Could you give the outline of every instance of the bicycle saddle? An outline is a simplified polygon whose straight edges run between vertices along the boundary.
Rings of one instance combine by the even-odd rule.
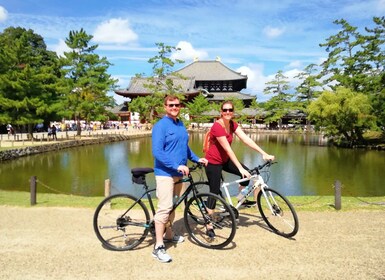
[[[137,177],[145,175],[149,173],[155,172],[153,168],[149,168],[145,167],[143,168],[133,168],[131,171],[132,175],[135,177]]]

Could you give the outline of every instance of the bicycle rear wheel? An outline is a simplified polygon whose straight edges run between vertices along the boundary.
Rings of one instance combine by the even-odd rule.
[[[108,197],[102,201],[96,209],[93,220],[94,231],[105,248],[117,251],[123,251],[132,249],[139,245],[146,237],[151,227],[149,214],[147,209],[143,202],[130,195],[126,194],[116,194]]]
[[[194,241],[199,245],[206,248],[218,249],[227,246],[233,239],[236,232],[236,223],[234,214],[229,206],[225,201],[225,200],[218,196],[210,193],[199,193],[196,197],[192,197],[187,203],[184,213],[184,220],[187,231]],[[215,233],[215,237],[208,236],[207,229],[208,227],[213,229]],[[213,209],[208,209],[206,206],[209,200],[211,205],[215,205]]]
[[[258,192],[257,201],[258,208],[263,219],[270,228],[277,234],[286,237],[292,237],[298,232],[299,226],[298,218],[296,213],[293,207],[289,201],[282,195],[278,192],[272,189],[266,188],[265,191],[266,197],[264,196],[262,191]]]

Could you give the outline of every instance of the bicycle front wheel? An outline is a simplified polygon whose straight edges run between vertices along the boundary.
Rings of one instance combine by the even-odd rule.
[[[94,231],[105,248],[112,250],[119,251],[123,251],[132,249],[139,245],[146,237],[151,227],[149,214],[147,209],[141,200],[139,201],[133,196],[126,194],[116,194],[108,197],[102,201],[96,209],[93,220]]]
[[[298,218],[293,206],[291,204],[285,197],[278,192],[272,189],[267,188],[264,189],[265,195],[261,190],[258,194],[257,199],[257,203],[259,211],[263,219],[270,228],[277,234],[286,237],[292,237],[298,232],[299,226]]]
[[[225,201],[225,200],[218,196],[210,193],[199,193],[196,197],[192,197],[187,203],[184,213],[184,219],[186,230],[195,242],[202,247],[216,249],[222,248],[229,244],[234,238],[236,231],[236,222],[234,214],[229,206]],[[209,233],[208,229],[214,230]]]

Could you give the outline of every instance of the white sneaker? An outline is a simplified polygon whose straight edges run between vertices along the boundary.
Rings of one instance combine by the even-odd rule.
[[[176,243],[181,243],[185,241],[183,240],[185,240],[183,236],[179,235],[176,235],[176,234],[171,238],[173,239],[168,239],[164,238],[163,241],[166,243],[171,243],[169,242]]]
[[[172,260],[171,256],[166,253],[165,247],[166,246],[162,245],[153,250],[152,255],[153,257],[158,259],[160,262],[167,263],[172,261]]]

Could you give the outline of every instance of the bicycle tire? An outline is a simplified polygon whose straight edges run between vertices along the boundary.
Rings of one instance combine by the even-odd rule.
[[[196,197],[192,197],[187,203],[184,213],[184,219],[186,230],[193,240],[199,245],[206,248],[215,249],[219,249],[228,245],[234,238],[236,231],[236,222],[234,214],[228,204],[220,197],[211,193],[199,193]],[[214,213],[209,216],[205,203],[210,200],[215,201]],[[207,224],[211,224],[215,232],[215,236],[213,239],[207,235]]]
[[[299,223],[298,218],[296,212],[294,208],[291,204],[288,199],[278,192],[270,188],[265,188],[265,192],[267,196],[267,198],[273,209],[273,213],[270,209],[264,196],[262,191],[259,192],[257,198],[257,203],[259,211],[263,219],[273,232],[281,236],[289,238],[294,236],[297,234],[299,227]]]
[[[128,194],[117,194],[105,198],[98,206],[95,211],[93,221],[94,230],[97,237],[105,248],[116,251],[124,251],[133,249],[143,242],[151,228],[150,216],[147,208],[141,200],[137,201],[137,198]]]

